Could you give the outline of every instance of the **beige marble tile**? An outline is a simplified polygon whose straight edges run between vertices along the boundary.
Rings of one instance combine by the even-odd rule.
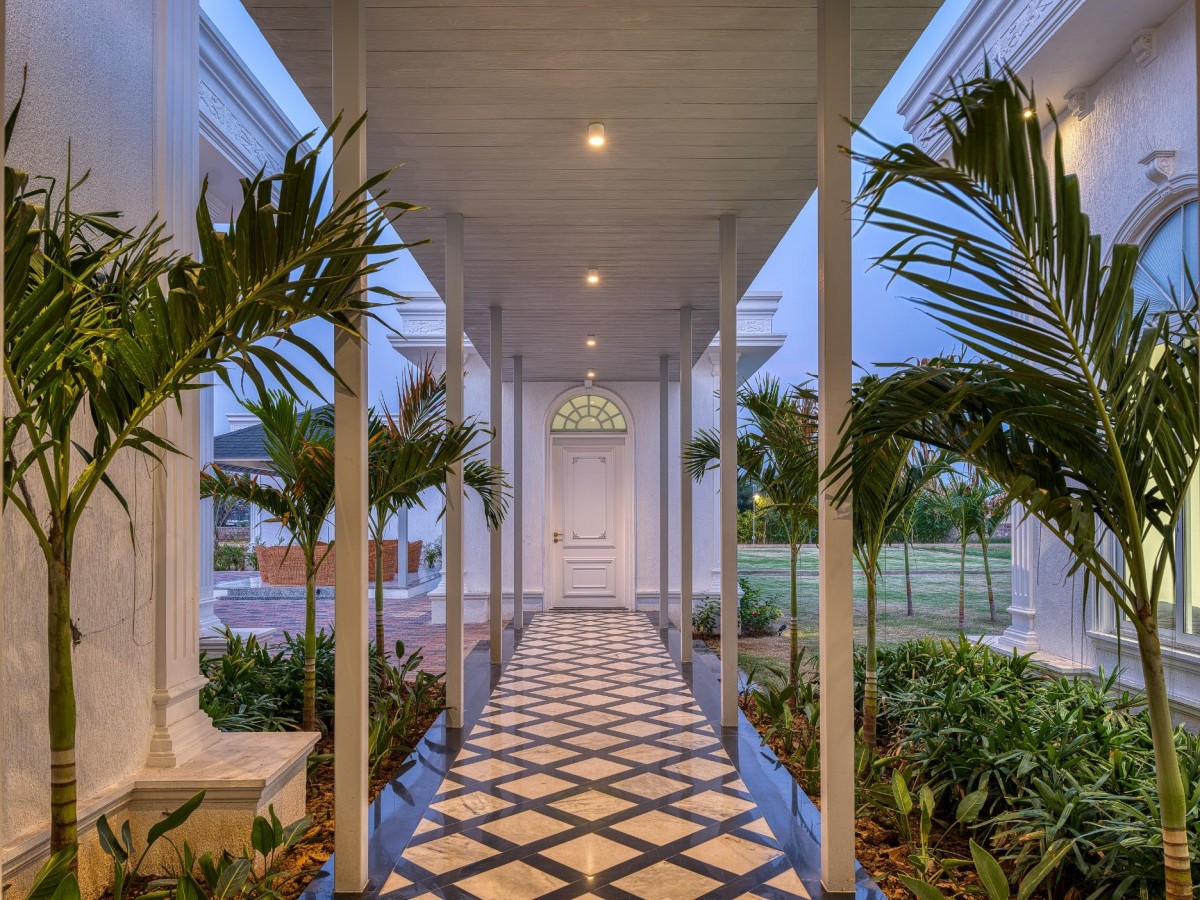
[[[402,888],[410,886],[412,882],[398,872],[392,872],[384,883],[380,889],[381,894],[385,895],[390,892],[398,890]]]
[[[495,855],[498,852],[462,834],[453,834],[416,845],[410,845],[403,853],[405,859],[426,870],[439,875],[451,870],[471,864]]]
[[[553,802],[550,806],[589,821],[594,821],[631,808],[636,804],[597,790],[589,790],[582,793]]]
[[[605,707],[614,702],[616,698],[604,693],[591,692],[577,694],[571,698],[571,703],[590,708]]]
[[[533,900],[568,884],[521,861],[514,861],[498,868],[486,871],[457,882],[455,886],[483,900]]]
[[[535,706],[528,707],[528,711],[544,717],[554,717],[559,718],[582,712],[580,707],[556,701],[547,703],[543,702]]]
[[[731,764],[702,757],[692,757],[664,767],[665,771],[696,780],[707,781],[731,774],[735,772]]]
[[[622,716],[597,710],[593,710],[579,715],[574,715],[569,717],[571,721],[595,727],[609,724],[621,720]]]
[[[716,737],[710,734],[702,734],[694,731],[686,732],[687,731],[662,737],[658,739],[661,743],[694,750],[705,748],[718,743]]]
[[[611,730],[640,737],[648,737],[652,735],[659,735],[669,730],[669,726],[658,724],[651,722],[635,721],[612,726]]]
[[[533,810],[526,810],[515,814],[506,816],[478,826],[480,829],[518,845],[526,845],[565,831],[570,830],[573,826]]]
[[[555,673],[541,676],[538,680],[543,683],[556,684],[564,684],[568,682],[574,682],[577,676],[560,673]]]
[[[811,900],[811,895],[797,874],[790,867],[782,873],[766,882],[767,886],[790,893],[801,900]]]
[[[467,740],[470,746],[492,751],[499,751],[521,746],[530,743],[531,739],[511,732],[492,732],[483,734],[477,737],[473,735]],[[463,758],[460,752],[459,759]]]
[[[564,686],[556,686],[552,687],[544,687],[534,692],[540,696],[552,699],[560,699],[568,697],[575,697],[580,693],[575,688]],[[573,702],[581,702],[581,699],[577,699]]]
[[[601,758],[593,758],[557,767],[556,771],[572,775],[583,779],[598,780],[629,770],[630,766]]]
[[[673,749],[669,749],[649,744],[635,744],[631,746],[610,751],[611,755],[643,764],[658,762],[668,758],[678,756],[681,751]]]
[[[565,742],[592,750],[599,750],[619,744],[626,743],[629,739],[601,732],[585,732],[585,733],[564,738]]]
[[[684,851],[684,855],[740,876],[782,856],[781,851],[735,835],[727,832],[703,844]]]
[[[558,844],[541,852],[540,854],[588,876],[593,876],[607,869],[640,855],[639,851],[594,833],[585,835],[562,844]]]
[[[534,765],[543,765],[557,762],[578,756],[578,752],[569,749],[547,744],[539,744],[513,753],[513,757]]]
[[[691,787],[688,783],[653,773],[644,773],[612,784],[614,789],[634,794],[649,799],[657,799],[671,793]]]
[[[422,818],[422,819],[414,830],[414,835],[419,835],[442,828],[441,825],[426,818]]]
[[[580,726],[558,721],[549,721],[527,726],[522,729],[524,733],[536,735],[540,737],[556,737],[578,731],[580,730]]]
[[[721,886],[719,882],[669,862],[663,861],[618,880],[614,884],[617,888],[647,900],[693,900]]]
[[[496,758],[483,758],[477,761],[470,762],[465,765],[452,768],[452,774],[458,778],[467,778],[478,781],[489,781],[519,772],[523,770],[521,766]]]
[[[623,671],[625,672],[612,673],[606,677],[608,681],[628,684],[643,681],[643,676],[636,672]]]
[[[463,821],[492,813],[512,805],[509,801],[480,791],[470,793],[431,804],[430,808],[459,821]]]
[[[500,785],[504,790],[509,791],[527,799],[537,799],[553,793],[575,787],[574,783],[543,773],[538,773]]]
[[[741,826],[744,830],[750,831],[768,838],[774,841],[775,837],[765,818],[760,817],[745,825]]]
[[[658,809],[615,824],[611,828],[657,845],[666,844],[701,830],[706,826],[669,814]]]
[[[654,693],[653,691],[639,686],[630,685],[611,690],[609,693],[619,696],[629,698],[634,698],[643,697]]]
[[[575,683],[574,686],[583,691],[604,691],[614,686],[608,681],[593,678]]]
[[[486,723],[502,727],[518,726],[530,722],[536,721],[536,717],[528,715],[522,712],[512,711],[496,712],[492,714],[481,717],[480,721]]]
[[[690,725],[706,721],[705,717],[701,714],[681,709],[661,714],[655,717],[658,721],[665,722],[676,725]]]
[[[755,804],[742,798],[725,794],[715,791],[709,791],[677,801],[672,805],[683,810],[721,821],[742,813],[749,809],[754,808]]]

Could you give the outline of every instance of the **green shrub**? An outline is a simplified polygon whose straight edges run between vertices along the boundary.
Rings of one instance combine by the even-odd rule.
[[[781,612],[776,602],[751,585],[747,579],[740,579],[739,616],[739,634],[744,637],[756,637],[776,634]],[[705,595],[693,607],[693,633],[699,636],[712,637],[720,634],[720,598]]]
[[[248,569],[248,562],[252,555],[246,545],[235,543],[221,543],[215,548],[213,563],[215,571],[242,571]]]

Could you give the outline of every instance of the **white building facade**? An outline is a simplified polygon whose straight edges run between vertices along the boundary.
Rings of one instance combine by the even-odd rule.
[[[1084,210],[1107,247],[1116,242],[1135,243],[1143,250],[1134,292],[1152,305],[1186,289],[1185,264],[1193,274],[1200,271],[1197,233],[1196,48],[1194,4],[1167,0],[980,0],[970,9],[901,103],[900,110],[919,145],[936,154],[944,149],[921,120],[933,95],[944,90],[950,77],[980,72],[985,52],[992,62],[1011,66],[1035,90],[1040,104],[1051,103],[1059,116],[1065,165],[1079,176]],[[1000,648],[1033,654],[1041,664],[1060,672],[1120,671],[1122,682],[1134,688],[1142,683],[1135,639],[1121,627],[1111,600],[1084,597],[1083,575],[1069,576],[1070,558],[1067,548],[1040,525],[1017,515],[1014,523],[1012,624],[996,642]],[[1158,597],[1164,661],[1171,696],[1181,717],[1200,718],[1200,495],[1187,511],[1177,539],[1179,571]]]

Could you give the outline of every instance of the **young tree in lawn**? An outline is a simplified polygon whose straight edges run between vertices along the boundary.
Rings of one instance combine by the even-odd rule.
[[[846,474],[845,492],[853,491],[857,459],[874,435],[918,440],[954,453],[992,478],[1002,490],[1071,550],[1074,571],[1113,598],[1136,632],[1155,757],[1165,885],[1168,900],[1187,900],[1193,896],[1188,840],[1188,801],[1177,755],[1159,637],[1156,590],[1175,570],[1175,535],[1200,455],[1200,422],[1196,293],[1191,287],[1172,310],[1155,313],[1135,301],[1132,285],[1139,250],[1133,245],[1102,246],[1081,207],[1079,180],[1065,171],[1061,137],[1052,111],[1048,131],[1030,91],[1013,75],[995,79],[987,70],[981,78],[955,84],[934,104],[933,123],[950,137],[945,164],[912,144],[885,146],[878,155],[858,154],[869,173],[858,201],[868,222],[891,231],[896,239],[879,264],[923,292],[919,302],[970,355],[901,368],[881,380],[863,399],[864,409],[831,469]],[[1101,551],[1101,533],[1116,547],[1115,558]],[[913,205],[915,197],[925,197],[924,210]]]
[[[464,461],[464,485],[480,496],[489,528],[499,528],[508,510],[509,493],[504,471],[491,466],[478,456],[493,438],[487,427],[473,418],[451,426],[446,419],[446,376],[435,376],[431,363],[410,370],[398,383],[396,411],[370,411],[368,426],[370,533],[376,549],[375,592],[376,653],[385,660],[383,543],[385,524],[401,511],[423,506],[422,493],[434,488],[444,496],[448,468],[456,462]],[[407,569],[406,548],[398,547],[403,576]]]
[[[980,543],[988,601],[990,622],[996,623],[996,613],[994,588],[990,564],[989,551],[996,529],[1007,518],[1009,508],[998,485],[983,470],[976,470],[974,474],[975,483],[973,487],[980,500],[980,509],[976,521],[976,535]]]
[[[201,476],[201,496],[244,502],[263,509],[289,533],[291,541],[284,555],[295,549],[303,559],[305,578],[304,682],[301,728],[307,731],[317,730],[316,707],[316,574],[335,544],[331,539],[322,549],[319,539],[334,507],[334,436],[330,418],[299,404],[293,396],[277,391],[266,391],[261,402],[245,401],[246,410],[258,417],[264,435],[263,450],[272,472],[268,477],[226,471],[214,463]]]
[[[47,568],[51,851],[69,848],[77,840],[76,729],[71,592],[77,529],[98,491],[109,491],[128,512],[127,501],[108,474],[115,458],[129,451],[157,459],[176,450],[152,427],[155,411],[201,385],[200,376],[212,373],[230,384],[232,368],[261,389],[265,372],[283,384],[313,385],[301,366],[276,351],[282,340],[319,369],[334,374],[324,354],[292,331],[306,320],[321,319],[344,332],[358,334],[356,315],[371,312],[362,277],[387,262],[373,257],[402,248],[380,244],[388,219],[412,207],[386,199],[381,174],[329,201],[329,183],[317,160],[328,134],[312,152],[288,151],[280,175],[259,175],[243,183],[244,202],[226,231],[214,228],[204,195],[196,211],[200,258],[168,256],[161,223],[128,231],[115,213],[84,213],[73,200],[78,181],[67,175],[61,197],[53,193],[55,182],[5,168],[5,370],[9,409],[4,425],[6,501],[26,523],[44,557]],[[15,125],[15,110],[6,126],[6,143]]]
[[[965,603],[966,563],[970,538],[976,534],[982,515],[981,498],[972,485],[974,476],[965,463],[958,461],[950,470],[947,477],[939,486],[939,494],[947,516],[956,525],[959,547],[958,627],[962,629],[965,624]]]
[[[790,613],[789,628],[791,648],[789,682],[794,690],[799,681],[798,562],[800,547],[814,532],[818,516],[817,502],[818,464],[816,438],[817,416],[817,392],[807,385],[784,388],[774,377],[764,377],[755,385],[747,385],[740,389],[737,398],[745,422],[737,436],[738,465],[742,475],[758,486],[762,512],[778,514],[790,546]],[[720,467],[720,438],[717,430],[701,430],[684,449],[684,457],[693,480],[700,481],[708,470]]]
[[[908,463],[909,471],[905,478],[918,478],[921,482],[921,487],[910,503],[906,505],[900,517],[896,532],[902,543],[906,596],[906,616],[911,617],[915,615],[914,607],[910,551],[919,522],[927,521],[930,504],[936,505],[940,502],[936,489],[936,479],[945,471],[941,453],[932,448],[914,443]],[[920,478],[921,472],[930,471],[929,478]]]

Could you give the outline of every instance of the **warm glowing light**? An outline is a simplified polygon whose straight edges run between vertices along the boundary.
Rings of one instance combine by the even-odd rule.
[[[760,496],[757,492],[753,495],[753,499],[756,504],[760,501]]]
[[[1023,111],[1024,118],[1028,120],[1034,118],[1035,114],[1035,110],[1031,108],[1028,108]]]
[[[597,345],[597,341],[595,335],[588,335],[585,342],[587,347],[594,347]]]
[[[600,283],[600,276],[598,268],[591,268],[587,270],[586,282],[590,285],[595,285]]]
[[[589,144],[594,147],[602,147],[606,142],[605,129],[603,124],[599,123],[591,123],[588,128],[588,135],[587,139]]]
[[[588,370],[585,376],[589,379],[594,379],[595,377],[595,371],[593,370]]]

